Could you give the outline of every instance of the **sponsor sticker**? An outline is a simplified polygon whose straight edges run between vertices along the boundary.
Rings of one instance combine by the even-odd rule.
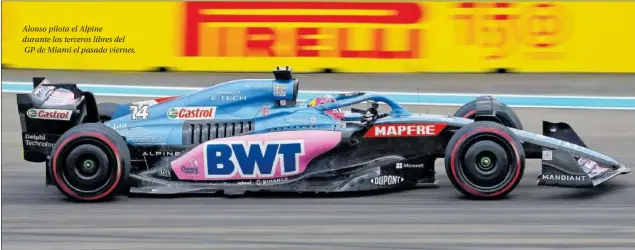
[[[423,168],[424,166],[424,164],[417,164],[403,163],[399,162],[401,163],[396,163],[396,167],[397,169],[410,168]]]
[[[207,120],[215,118],[216,107],[212,106],[213,107],[174,107],[169,109],[166,116],[170,119],[179,120]]]
[[[288,118],[284,120],[288,122],[288,123],[299,124],[307,124],[312,123],[313,125],[316,121],[317,120],[305,119]]]
[[[218,94],[225,95],[236,95],[240,94],[240,90],[220,90],[222,91],[217,91]]]
[[[162,150],[158,150],[156,151],[145,151],[141,154],[144,156],[155,157],[160,157],[177,156],[181,156],[182,151],[172,151]]]
[[[198,161],[195,159],[190,159],[189,164],[188,166],[181,166],[181,170],[184,174],[193,175],[198,175]]]
[[[277,184],[281,183],[286,182],[288,181],[288,177],[284,177],[286,178],[267,179],[256,180],[256,185],[266,185]]]
[[[542,153],[542,160],[549,161],[553,160],[553,151],[551,150],[543,150]]]
[[[211,100],[216,101],[238,101],[247,100],[247,98],[246,96],[230,95],[219,95],[217,96],[212,96]]]
[[[433,136],[437,136],[446,126],[446,124],[439,123],[441,124],[387,124],[373,125],[363,137],[370,138],[395,137],[410,137]]]
[[[274,96],[286,96],[286,85],[284,84],[273,84],[274,92]]]
[[[377,185],[381,186],[394,185],[398,184],[402,182],[403,182],[404,178],[399,176],[389,175],[384,175],[386,176],[382,176],[374,177],[375,178],[371,179],[371,183]]]
[[[171,175],[170,171],[166,168],[160,168],[157,174],[158,174],[158,176],[169,178]]]
[[[73,111],[69,110],[49,109],[37,109],[33,108],[28,110],[27,111],[26,113],[29,118],[35,119],[50,120],[60,120],[69,121],[73,112]]]
[[[107,126],[115,130],[123,129],[127,128],[127,123],[116,123],[114,124],[107,124]]]
[[[24,136],[23,140],[25,145],[29,147],[53,148],[55,144],[54,142],[58,139],[56,138],[47,138],[47,134],[24,134]]]
[[[292,141],[271,141],[263,142],[257,141],[251,142],[234,142],[230,141],[226,142],[222,141],[217,142],[211,141],[205,145],[204,155],[206,170],[205,177],[212,178],[229,178],[237,175],[242,178],[284,177],[294,175],[300,172],[300,156],[304,155],[305,149],[304,141],[300,140],[294,140]]]
[[[142,127],[133,127],[126,131],[123,132],[128,142],[141,146],[142,145],[151,145],[153,146],[166,144],[165,143],[167,139],[160,134],[154,133],[154,132]]]
[[[578,176],[562,174],[542,174],[541,177],[541,179],[547,180],[564,181],[584,181],[586,178],[586,176]]]

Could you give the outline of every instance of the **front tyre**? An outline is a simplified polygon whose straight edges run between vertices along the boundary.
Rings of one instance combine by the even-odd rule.
[[[56,143],[51,153],[51,159],[49,163],[49,171],[56,186],[66,196],[75,201],[103,201],[112,198],[125,184],[130,171],[130,153],[124,140],[119,134],[110,128],[100,123],[86,123],[72,128],[63,134]]]
[[[493,108],[496,110],[495,115],[502,124],[508,127],[522,130],[523,128],[521,121],[513,109],[501,102],[491,97],[492,101]],[[474,119],[476,115],[477,101],[476,99],[465,104],[457,110],[453,116],[471,119]]]
[[[504,197],[514,189],[520,181],[524,172],[525,156],[523,148],[520,142],[508,128],[500,124],[487,121],[470,123],[455,133],[448,144],[445,154],[445,165],[447,174],[454,187],[469,198],[482,199],[499,199]]]

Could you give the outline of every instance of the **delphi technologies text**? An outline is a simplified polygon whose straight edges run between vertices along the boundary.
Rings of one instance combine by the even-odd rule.
[[[53,138],[53,136],[48,136],[45,134],[30,134],[26,133],[28,134],[24,134],[23,140],[26,147],[36,147],[52,149],[57,138]]]

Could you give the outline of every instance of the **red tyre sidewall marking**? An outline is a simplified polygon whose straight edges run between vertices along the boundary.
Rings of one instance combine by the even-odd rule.
[[[471,110],[473,111],[469,111],[465,116],[464,114],[463,118],[468,118],[476,113],[476,110]]]
[[[104,197],[111,193],[117,186],[120,180],[122,171],[120,157],[119,152],[112,141],[103,135],[98,133],[92,132],[81,132],[73,135],[68,138],[61,143],[58,149],[53,158],[52,165],[53,169],[52,170],[54,179],[55,179],[59,187],[63,189],[67,193],[78,199],[85,200],[96,200]],[[99,195],[92,197],[83,197],[74,192],[74,191],[63,182],[61,176],[57,172],[57,161],[59,154],[65,145],[71,141],[81,136],[92,137],[99,139],[106,143],[113,151],[115,155],[117,162],[117,173],[115,181],[111,187],[105,192]]]
[[[454,178],[461,187],[465,190],[473,194],[478,196],[482,196],[486,197],[498,195],[507,191],[511,188],[518,178],[520,174],[521,164],[520,156],[515,142],[512,137],[508,134],[502,131],[492,128],[478,128],[463,136],[458,140],[453,149],[451,154],[451,158],[450,167]],[[459,178],[457,174],[455,163],[456,153],[458,149],[461,144],[466,138],[480,132],[488,132],[496,134],[504,138],[511,144],[517,159],[517,170],[511,182],[501,190],[492,194],[488,194],[482,193],[470,187],[464,183]]]

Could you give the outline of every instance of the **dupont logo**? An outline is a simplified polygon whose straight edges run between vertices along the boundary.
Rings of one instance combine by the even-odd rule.
[[[54,120],[60,120],[69,121],[72,115],[73,111],[69,110],[47,109],[29,109],[26,113],[28,117],[33,119]]]
[[[400,183],[404,181],[404,178],[400,176],[388,175],[384,176],[380,176],[372,178],[370,182],[373,184],[381,186],[391,185],[395,185]]]
[[[215,116],[216,107],[175,107],[168,110],[167,116],[169,119],[184,120],[204,120],[213,119]]]
[[[368,130],[364,137],[370,138],[385,137],[409,137],[432,136],[436,136],[445,128],[446,124],[441,123],[439,124],[395,124],[379,125],[375,125]]]

